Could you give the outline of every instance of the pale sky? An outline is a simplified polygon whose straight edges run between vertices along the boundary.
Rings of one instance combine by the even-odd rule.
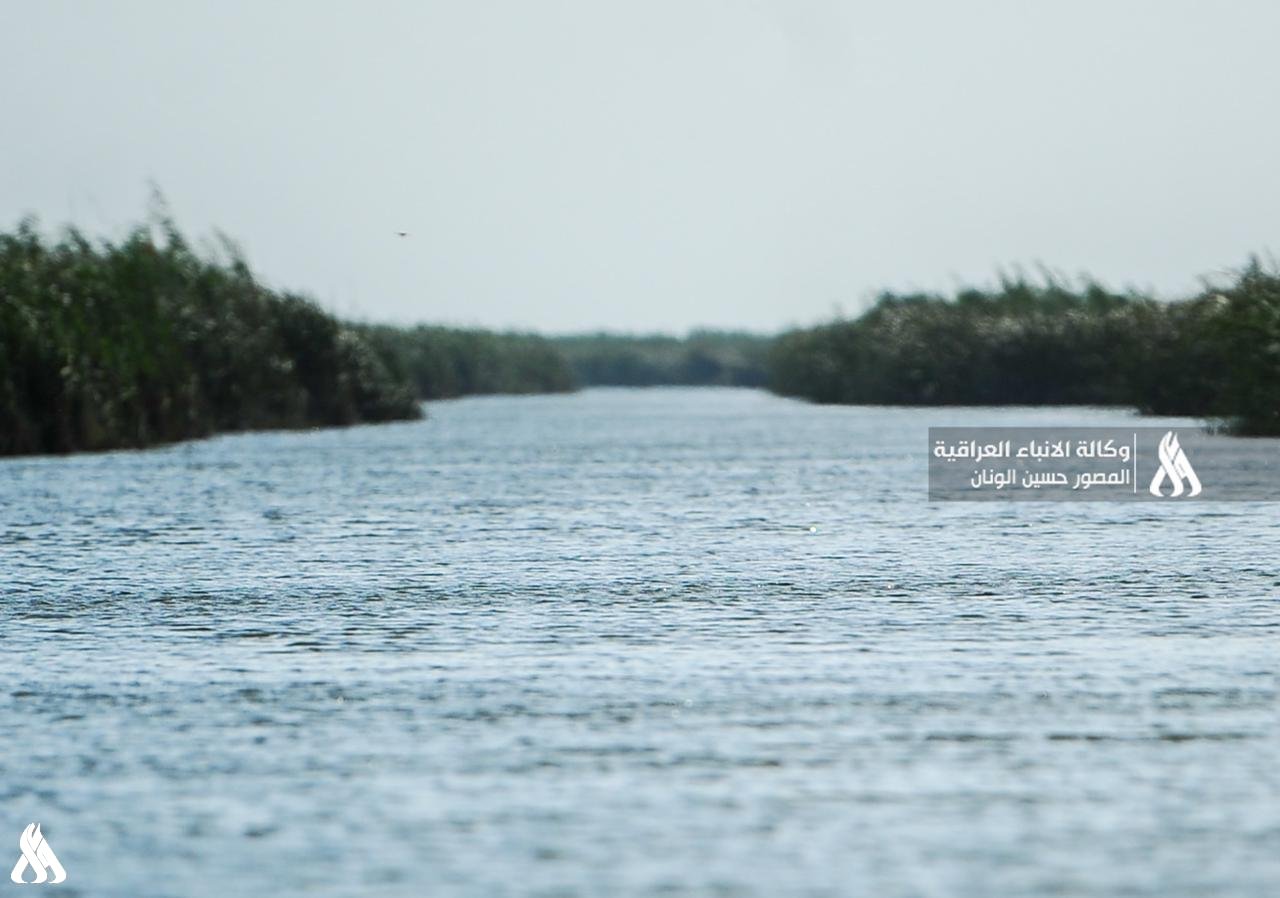
[[[857,311],[880,288],[950,289],[960,282],[989,282],[998,269],[1037,263],[1175,295],[1195,289],[1197,278],[1280,246],[1279,5],[1271,0],[924,0],[865,3],[818,0],[538,0],[426,2],[0,0],[4,127],[0,144],[0,226],[35,212],[48,227],[73,222],[93,235],[115,237],[146,214],[150,181],[159,185],[189,235],[230,234],[269,283],[309,293],[338,314],[380,321],[429,321],[562,332],[600,329],[681,331],[699,325],[767,331]]]

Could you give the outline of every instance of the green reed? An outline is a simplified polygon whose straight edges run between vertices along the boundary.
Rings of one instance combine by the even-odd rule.
[[[241,258],[218,260],[197,255],[169,220],[164,220],[136,229],[120,243],[93,243],[73,229],[52,242],[41,237],[33,221],[25,221],[12,233],[0,235],[0,453],[56,452],[142,446],[227,431],[336,425],[413,418],[422,414],[409,387],[394,377],[364,339],[302,296],[271,290],[257,281]]]
[[[1280,276],[1253,260],[1226,285],[1178,302],[1162,302],[1131,292],[1118,294],[1090,281],[1074,287],[1051,278],[1036,284],[1024,278],[1003,279],[995,290],[964,289],[954,296],[885,294],[862,316],[783,334],[770,352],[770,387],[778,393],[826,403],[926,405],[1121,405],[1151,413],[1197,416],[1223,421],[1230,429],[1243,434],[1280,434]]]

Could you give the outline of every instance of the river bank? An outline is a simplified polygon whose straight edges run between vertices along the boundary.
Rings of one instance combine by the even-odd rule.
[[[1254,260],[1228,282],[1181,301],[1165,302],[1134,292],[1116,292],[1089,281],[1075,286],[1049,277],[1040,283],[1006,278],[994,290],[967,289],[954,295],[886,293],[861,317],[785,333],[773,346],[769,363],[771,388],[777,393],[823,403],[882,405],[1090,405],[1134,408],[1146,414],[1186,415],[1218,422],[1242,436],[1280,434],[1280,275]]]
[[[556,393],[597,386],[709,385],[765,387],[780,395],[831,405],[1086,405],[1131,408],[1147,413],[1197,417],[1247,435],[1280,434],[1280,275],[1253,261],[1227,282],[1175,303],[1086,283],[1003,279],[995,289],[965,289],[953,295],[885,293],[858,318],[789,331],[778,336],[696,330],[685,336],[597,334],[547,336],[422,325],[407,327],[341,321],[301,294],[267,287],[228,243],[221,256],[200,255],[168,218],[160,217],[117,243],[93,243],[72,228],[55,240],[45,239],[30,220],[0,239],[0,456],[140,447],[234,431],[339,426],[420,418],[422,401],[480,394]]]

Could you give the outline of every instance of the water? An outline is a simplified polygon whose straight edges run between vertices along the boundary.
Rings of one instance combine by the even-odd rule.
[[[21,828],[37,820],[69,873],[62,895],[748,896],[1273,896],[1280,893],[1280,745],[1276,505],[925,503],[926,426],[931,424],[1115,424],[1126,414],[1093,410],[928,410],[820,408],[737,390],[597,391],[570,396],[478,399],[436,404],[425,422],[324,432],[238,435],[150,451],[0,461],[0,846],[0,864],[16,861]]]

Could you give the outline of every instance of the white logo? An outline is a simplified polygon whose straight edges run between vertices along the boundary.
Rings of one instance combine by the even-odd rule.
[[[15,865],[11,873],[11,880],[17,884],[61,883],[67,878],[67,874],[42,834],[39,825],[34,823],[27,826],[20,836],[19,843],[22,855]],[[35,875],[29,883],[24,878],[27,867],[31,867]]]
[[[1173,486],[1169,497],[1178,497],[1184,493],[1183,479],[1189,487],[1188,497],[1194,497],[1201,493],[1202,485],[1180,445],[1177,436],[1173,431],[1168,431],[1160,441],[1158,451],[1160,466],[1153,478],[1149,488],[1150,494],[1164,498],[1161,488],[1167,476]]]

